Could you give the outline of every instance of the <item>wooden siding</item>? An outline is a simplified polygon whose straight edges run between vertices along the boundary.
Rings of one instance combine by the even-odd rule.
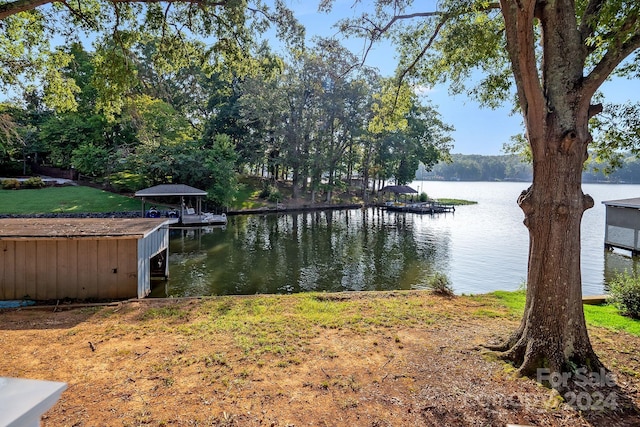
[[[0,219],[0,300],[29,298],[37,300],[47,300],[68,298],[79,299],[118,299],[147,296],[150,291],[150,258],[163,251],[168,255],[168,222],[164,219],[19,219]]]
[[[5,300],[29,298],[39,300],[70,298],[85,299],[89,298],[112,299],[137,297],[138,276],[137,271],[137,239],[127,238],[125,239],[74,239],[0,240],[0,298]]]

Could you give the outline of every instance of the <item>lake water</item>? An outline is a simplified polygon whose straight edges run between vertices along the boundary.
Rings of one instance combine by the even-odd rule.
[[[153,290],[152,296],[181,296],[300,292],[316,290],[320,291],[422,289],[430,275],[440,271],[448,276],[456,293],[483,293],[495,290],[516,290],[526,280],[528,233],[522,222],[524,215],[516,203],[517,196],[529,185],[525,183],[416,181],[410,185],[434,198],[456,198],[478,201],[477,205],[459,206],[454,213],[427,215],[388,212],[378,208],[333,211],[230,216],[226,228],[204,228],[171,231],[170,252],[170,280]],[[584,214],[582,226],[582,255],[583,293],[587,295],[602,294],[606,280],[617,272],[635,268],[634,259],[623,252],[612,252],[604,250],[605,209],[602,201],[640,196],[640,185],[584,184],[584,191],[594,198],[595,206]]]

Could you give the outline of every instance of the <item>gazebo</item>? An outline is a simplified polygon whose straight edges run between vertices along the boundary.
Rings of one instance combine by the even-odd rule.
[[[186,213],[192,214],[201,215],[202,211],[202,198],[207,196],[208,192],[183,184],[161,184],[141,190],[136,192],[134,196],[142,198],[142,215],[145,216],[145,199],[155,197],[180,197],[180,218],[184,218],[185,210],[184,197],[195,197],[196,201],[196,208],[192,213],[190,210]]]
[[[395,194],[397,200],[398,195],[405,195],[405,202],[407,195],[411,194],[418,194],[418,191],[408,186],[404,185],[391,185],[383,187],[380,191],[383,194],[388,193]]]

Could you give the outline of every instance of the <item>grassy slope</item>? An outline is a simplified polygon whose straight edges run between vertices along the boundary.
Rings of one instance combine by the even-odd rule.
[[[52,187],[40,189],[8,190],[0,190],[0,214],[25,214],[48,213],[72,213],[105,212],[136,211],[141,209],[141,200],[107,192],[89,187],[75,186],[68,187]]]

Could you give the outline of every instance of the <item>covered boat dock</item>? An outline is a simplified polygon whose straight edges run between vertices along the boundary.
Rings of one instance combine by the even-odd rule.
[[[161,184],[141,190],[136,192],[134,196],[142,198],[142,216],[149,216],[149,212],[146,208],[146,202],[148,198],[159,199],[175,198],[179,197],[180,203],[180,208],[176,211],[173,210],[163,213],[156,210],[152,215],[157,217],[164,216],[170,218],[170,224],[189,225],[226,224],[227,219],[225,214],[217,215],[215,214],[202,212],[202,199],[209,194],[205,191],[183,184]],[[187,207],[185,204],[185,198],[189,198],[195,200],[195,207]]]
[[[413,195],[418,194],[418,191],[406,185],[395,185],[391,186],[385,186],[379,191],[383,194],[391,194],[395,195],[394,200],[386,201],[383,206],[390,211],[405,212],[423,214],[429,214],[449,212],[454,212],[456,208],[452,205],[445,205],[432,200],[423,202],[415,201],[413,199]],[[400,196],[404,196],[404,201],[400,200]],[[408,200],[410,194],[412,200]]]

